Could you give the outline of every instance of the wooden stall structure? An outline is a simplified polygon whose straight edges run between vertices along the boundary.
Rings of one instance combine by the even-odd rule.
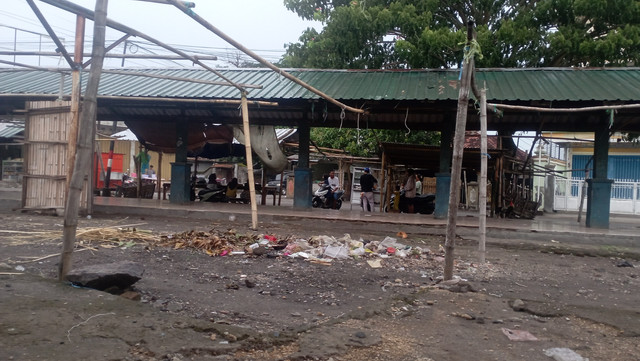
[[[30,210],[53,210],[62,213],[65,207],[66,192],[67,186],[69,136],[72,118],[70,101],[38,101],[27,103],[26,109],[24,157],[22,201],[22,208]],[[81,198],[80,210],[87,210],[87,182],[85,181]]]

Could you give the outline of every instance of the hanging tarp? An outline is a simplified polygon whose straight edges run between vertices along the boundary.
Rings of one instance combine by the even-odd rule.
[[[161,151],[165,153],[175,153],[176,149],[176,144],[177,124],[173,122],[161,122],[135,121],[127,120],[125,123],[138,139],[147,149],[155,151]],[[233,131],[229,126],[223,125],[212,125],[204,123],[188,123],[188,129],[187,150],[194,151],[201,148],[207,144],[230,144],[233,139]]]
[[[251,147],[254,153],[260,158],[264,165],[275,173],[279,173],[283,171],[287,165],[287,158],[280,148],[278,139],[276,135],[274,126],[257,125],[255,126],[250,126],[251,136]],[[233,129],[235,138],[240,142],[244,144],[244,131],[239,127],[234,127]]]

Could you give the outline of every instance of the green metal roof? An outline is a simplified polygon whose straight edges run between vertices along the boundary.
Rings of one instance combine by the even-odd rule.
[[[567,68],[537,68],[533,69],[477,69],[476,77],[478,86],[486,84],[489,102],[544,101],[640,101],[640,68],[609,68],[589,69]],[[375,70],[286,70],[310,85],[339,100],[456,100],[458,96],[458,70]],[[104,73],[101,79],[99,95],[151,97],[239,99],[239,92],[235,87],[213,85],[126,75]],[[219,71],[225,76],[238,83],[260,85],[263,89],[249,89],[249,99],[261,100],[318,99],[318,96],[269,69],[234,69]],[[52,72],[34,70],[0,69],[0,96],[4,94],[58,95],[62,81],[63,94],[69,94],[71,90],[71,77]],[[221,81],[215,74],[203,69],[137,69],[130,72]]]
[[[24,126],[23,124],[15,123],[6,123],[0,122],[0,138],[11,138],[16,136],[23,132],[24,132]]]

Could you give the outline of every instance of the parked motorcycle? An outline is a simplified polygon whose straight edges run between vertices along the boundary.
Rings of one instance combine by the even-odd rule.
[[[432,214],[435,209],[435,194],[423,194],[415,197],[413,201],[414,203],[414,213],[427,214]],[[404,193],[405,192],[401,190],[399,200],[399,211],[403,213],[408,213],[408,207]],[[393,209],[396,201],[396,197],[394,193],[392,193],[389,207],[385,207],[385,212],[389,212],[389,209]]]
[[[198,192],[198,199],[202,202],[228,202],[229,200],[226,194],[226,187],[221,187],[217,188],[207,188],[203,189]]]
[[[314,196],[312,200],[312,207],[317,208],[321,207],[322,208],[332,208],[332,199],[327,199],[327,195],[329,192],[330,186],[326,184],[321,184],[319,188],[315,191]],[[343,201],[342,196],[344,193],[344,191],[340,190],[334,193],[338,194],[338,196],[335,200],[336,204],[334,209],[340,209],[342,205]]]

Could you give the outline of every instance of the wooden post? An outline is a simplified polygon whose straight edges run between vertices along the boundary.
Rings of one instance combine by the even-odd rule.
[[[159,150],[158,155],[158,169],[156,177],[158,197],[158,201],[159,200],[161,199],[162,187],[162,168],[163,152]]]
[[[486,218],[487,178],[487,160],[488,156],[487,143],[487,119],[486,96],[486,89],[484,88],[480,90],[480,118],[481,140],[481,145],[480,149],[481,155],[481,172],[479,186],[479,200],[478,204],[479,210],[479,259],[480,263],[485,263],[486,259]]]
[[[110,182],[112,167],[113,157],[115,145],[115,139],[111,138],[109,145],[109,149],[106,174],[104,181],[103,186],[102,196],[110,197]],[[117,131],[117,121],[114,120],[112,124],[112,134]],[[100,159],[102,159],[100,153]]]
[[[386,179],[386,153],[383,151],[382,157],[380,179],[379,187],[380,191],[380,212],[384,212],[384,205],[388,205],[388,201],[387,196],[389,194],[389,190],[384,187]]]
[[[449,280],[453,278],[454,255],[457,216],[460,193],[460,182],[467,116],[469,103],[469,93],[474,69],[474,60],[472,55],[464,58],[463,67],[458,100],[455,131],[453,148],[452,167],[448,213],[445,250],[444,280]],[[469,21],[467,31],[467,46],[471,45],[473,30],[473,22]]]
[[[142,184],[142,176],[141,172],[142,168],[141,163],[142,163],[142,159],[141,155],[143,147],[141,143],[137,143],[139,144],[138,155],[137,153],[136,158],[138,158],[138,160],[135,164],[137,179],[137,198],[141,198]]]
[[[94,20],[93,50],[92,55],[93,61],[85,93],[83,110],[79,127],[80,131],[78,135],[78,155],[75,159],[71,180],[68,190],[64,218],[63,239],[63,248],[59,265],[59,280],[64,280],[71,267],[72,255],[76,236],[78,213],[85,172],[91,165],[91,159],[93,155],[93,142],[91,128],[95,123],[97,112],[97,94],[104,56],[105,29],[107,14],[108,0],[96,0],[96,16]]]
[[[80,65],[83,60],[85,25],[85,18],[78,15],[76,18],[76,24],[75,45],[74,58],[75,64],[72,70],[71,112],[71,122],[68,133],[67,164],[67,189],[69,188],[73,172],[77,149],[78,125],[79,127],[81,92],[81,70]],[[67,193],[64,198],[69,198]]]
[[[252,229],[257,230],[258,226],[257,207],[256,200],[255,183],[253,169],[252,153],[249,122],[247,98],[245,92],[242,92],[241,104],[243,123],[243,129],[245,140],[245,145],[247,165],[249,185],[252,222]]]

